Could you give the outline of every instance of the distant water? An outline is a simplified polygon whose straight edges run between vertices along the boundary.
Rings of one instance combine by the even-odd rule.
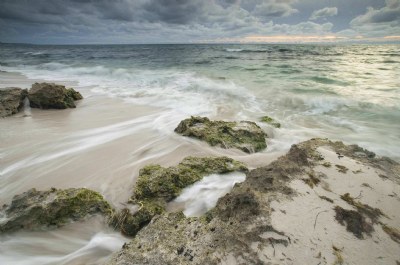
[[[217,118],[257,120],[260,116],[269,115],[282,122],[282,129],[274,131],[269,150],[287,149],[291,144],[314,136],[326,137],[359,144],[380,154],[400,158],[400,60],[400,45],[120,45],[56,46],[2,45],[0,49],[0,70],[20,72],[32,78],[65,81],[78,81],[80,86],[90,86],[94,92],[124,99],[132,103],[164,107],[182,115],[206,115]]]
[[[314,137],[323,137],[358,144],[379,154],[400,160],[400,45],[188,45],[44,46],[0,44],[0,71],[19,72],[31,79],[52,81],[72,84],[87,97],[74,111],[40,111],[25,109],[25,118],[0,119],[0,202],[8,201],[15,195],[34,187],[38,189],[80,187],[87,187],[100,192],[116,207],[121,207],[131,195],[135,179],[143,165],[155,163],[165,166],[176,164],[188,155],[226,155],[244,162],[251,168],[264,165],[290,148],[292,144]],[[100,264],[128,240],[100,221],[90,220],[53,231],[21,232],[0,236],[0,264],[27,264],[31,265],[54,264]],[[203,115],[217,119],[258,121],[264,114],[273,117],[283,125],[278,129],[259,123],[268,135],[268,149],[256,154],[245,154],[239,151],[214,148],[198,141],[176,135],[173,131],[180,120],[191,115]],[[172,209],[181,208],[187,215],[196,216],[214,206],[218,198],[230,190],[233,185],[244,180],[245,175],[234,173],[228,176],[212,175],[189,187],[170,205]],[[33,81],[11,73],[0,73],[0,86],[29,84]],[[104,98],[103,96],[125,100],[128,104],[121,104],[120,100]]]

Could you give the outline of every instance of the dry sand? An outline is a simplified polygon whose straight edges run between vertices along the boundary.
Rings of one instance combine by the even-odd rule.
[[[319,147],[318,151],[332,167],[317,166],[314,170],[317,174],[323,176],[320,184],[312,188],[300,180],[291,181],[290,186],[299,194],[290,201],[278,201],[271,203],[274,210],[272,217],[272,224],[277,230],[282,231],[291,238],[292,243],[285,247],[277,244],[274,249],[266,248],[261,255],[267,255],[274,262],[285,261],[281,264],[391,264],[396,265],[396,261],[400,261],[400,244],[392,240],[382,229],[382,224],[376,224],[372,227],[376,230],[369,236],[364,234],[364,239],[357,238],[335,219],[334,205],[350,210],[357,210],[339,197],[347,192],[359,202],[381,210],[387,217],[382,216],[379,221],[394,228],[400,228],[400,186],[390,180],[380,177],[380,171],[346,156],[339,158],[337,154],[327,147]],[[336,165],[344,166],[349,170],[345,173],[341,173]],[[324,196],[334,201],[332,203],[319,197]],[[342,263],[338,255],[342,256]]]

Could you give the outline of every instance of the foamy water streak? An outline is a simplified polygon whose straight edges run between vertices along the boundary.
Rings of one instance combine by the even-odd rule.
[[[21,232],[0,236],[1,243],[0,254],[0,264],[15,265],[69,265],[78,264],[93,265],[102,263],[114,252],[120,249],[124,243],[129,240],[118,233],[111,231],[105,227],[100,218],[92,218],[88,221],[83,223],[76,223],[60,229],[46,232]],[[74,235],[78,232],[80,233],[79,238]]]
[[[244,173],[234,172],[235,173],[223,174],[213,174],[205,177],[201,180],[183,190],[179,197],[176,198],[171,204],[179,204],[183,205],[184,209],[183,211],[185,215],[191,217],[196,216],[200,216],[209,210],[213,208],[216,204],[218,199],[228,193],[233,187],[237,183],[243,182],[246,177]]]
[[[0,171],[0,176],[4,177],[4,176],[17,170],[41,163],[67,155],[73,154],[99,145],[106,143],[139,131],[149,126],[149,121],[152,121],[157,115],[150,115],[124,122],[90,130],[88,131],[80,132],[61,140],[61,144],[55,144],[54,142],[52,153],[46,152],[36,154],[19,161],[6,167]]]

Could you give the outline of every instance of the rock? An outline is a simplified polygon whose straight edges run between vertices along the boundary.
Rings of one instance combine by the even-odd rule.
[[[145,167],[140,170],[138,179],[135,186],[133,196],[132,198],[137,201],[146,199],[161,198],[166,201],[170,201],[179,195],[182,189],[190,185],[203,178],[204,176],[212,174],[221,174],[236,171],[246,171],[247,169],[242,163],[227,157],[186,157],[183,161],[176,166],[165,168],[158,165],[150,165]]]
[[[267,123],[276,128],[280,128],[281,126],[281,124],[280,123],[275,121],[276,120],[268,116],[264,116],[260,118],[260,121],[266,123]]]
[[[22,229],[31,230],[35,230],[52,227],[59,227],[66,224],[71,221],[75,221],[80,220],[89,215],[98,214],[102,214],[108,217],[112,212],[110,205],[106,202],[100,194],[94,191],[83,188],[61,190],[53,188],[51,190],[43,191],[39,191],[32,189],[14,197],[10,205],[4,205],[0,211],[0,232],[12,232]]]
[[[286,233],[273,227],[271,216],[277,203],[284,201],[290,202],[296,199],[297,192],[290,184],[294,181],[301,183],[303,176],[321,166],[321,155],[317,153],[319,147],[331,149],[359,162],[376,168],[380,165],[385,165],[384,172],[391,179],[399,175],[400,165],[393,161],[388,161],[375,158],[359,157],[356,153],[357,149],[339,142],[334,142],[324,139],[313,139],[299,144],[293,145],[289,152],[270,164],[253,170],[247,173],[246,181],[235,185],[231,192],[219,199],[216,207],[201,217],[186,218],[182,212],[174,213],[165,213],[155,216],[147,226],[139,231],[133,240],[112,256],[107,265],[147,264],[280,264],[291,264],[295,261],[296,257],[307,258],[314,252],[317,257],[319,252],[331,251],[333,241],[328,244],[329,249],[323,249],[323,245],[312,244],[310,248],[302,247],[303,252],[298,251],[300,238],[303,234]],[[361,207],[362,211],[345,210],[338,208],[332,209],[338,200],[323,202],[330,211],[332,221],[339,220],[352,225],[351,232],[359,232],[360,225],[364,226],[368,216],[363,217],[363,212],[369,213],[370,208],[351,200],[346,195],[341,203],[351,202],[355,207]],[[146,177],[146,184],[135,188],[140,190],[136,196],[142,199],[142,194],[169,198],[175,194],[171,187],[157,189],[159,181],[153,181],[149,175],[163,178],[167,169],[159,167],[152,167],[142,171]],[[397,242],[398,234],[396,230],[387,228],[388,238]],[[313,215],[307,227],[315,228],[318,215]],[[319,238],[320,233],[325,233],[326,229],[312,231],[315,237]],[[359,247],[356,243],[354,249],[349,249],[350,253],[354,252]],[[316,205],[312,204],[309,211],[321,212],[321,210],[310,209]],[[372,233],[369,227],[360,227]]]
[[[62,85],[57,85],[53,83],[35,83],[29,91],[28,98],[29,96],[30,104],[32,108],[51,109],[55,109],[76,108],[74,101],[79,100],[83,98],[80,93],[71,88],[67,89]]]
[[[202,179],[204,176],[216,173],[221,174],[236,171],[247,171],[246,165],[227,157],[188,157],[176,166],[165,168],[158,165],[148,165],[141,169],[134,190],[133,195],[130,202],[140,205],[139,209],[135,212],[128,208],[124,208],[113,217],[111,223],[126,235],[133,236],[143,227],[149,223],[154,216],[164,212],[167,203],[175,198],[181,193],[182,189]]]
[[[223,148],[236,148],[248,153],[258,152],[266,148],[265,134],[262,130],[256,123],[248,121],[235,122],[217,121],[211,121],[205,117],[192,117],[181,121],[175,130],[175,132],[185,136],[193,137],[205,141],[212,146],[219,146]]]
[[[0,117],[4,117],[12,115],[17,113],[23,108],[24,104],[24,99],[27,95],[27,90],[25,89],[11,87],[9,88],[4,88],[0,89]]]
[[[135,236],[139,230],[144,227],[151,221],[154,216],[161,214],[165,211],[165,203],[154,200],[139,201],[140,208],[135,211],[128,208],[124,208],[116,213],[110,220],[110,225],[119,230],[125,235],[130,236]]]

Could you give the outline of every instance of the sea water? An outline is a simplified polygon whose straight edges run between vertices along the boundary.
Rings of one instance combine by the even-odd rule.
[[[291,145],[315,137],[325,137],[361,146],[379,154],[400,161],[400,45],[186,45],[109,45],[45,46],[0,44],[0,86],[19,86],[27,88],[36,80],[67,84],[82,92],[85,98],[75,110],[49,111],[26,110],[26,114],[0,120],[0,202],[9,203],[12,197],[31,188],[44,189],[51,188],[87,187],[100,192],[117,208],[123,207],[130,195],[139,170],[145,165],[155,162],[164,166],[175,165],[187,155],[226,155],[244,162],[251,168],[269,163],[271,159],[287,151]],[[55,231],[21,232],[0,236],[0,264],[99,264],[128,240],[112,230],[102,221],[87,220]],[[179,121],[192,115],[207,116],[213,119],[256,121],[267,132],[267,149],[257,154],[245,154],[239,151],[211,147],[199,141],[177,135],[173,131]],[[245,175],[235,174],[231,176],[212,175],[186,189],[173,203],[190,216],[198,216],[215,205],[217,199],[231,189],[235,183],[244,181]],[[274,128],[258,121],[265,115],[271,116],[281,123],[281,128]]]

